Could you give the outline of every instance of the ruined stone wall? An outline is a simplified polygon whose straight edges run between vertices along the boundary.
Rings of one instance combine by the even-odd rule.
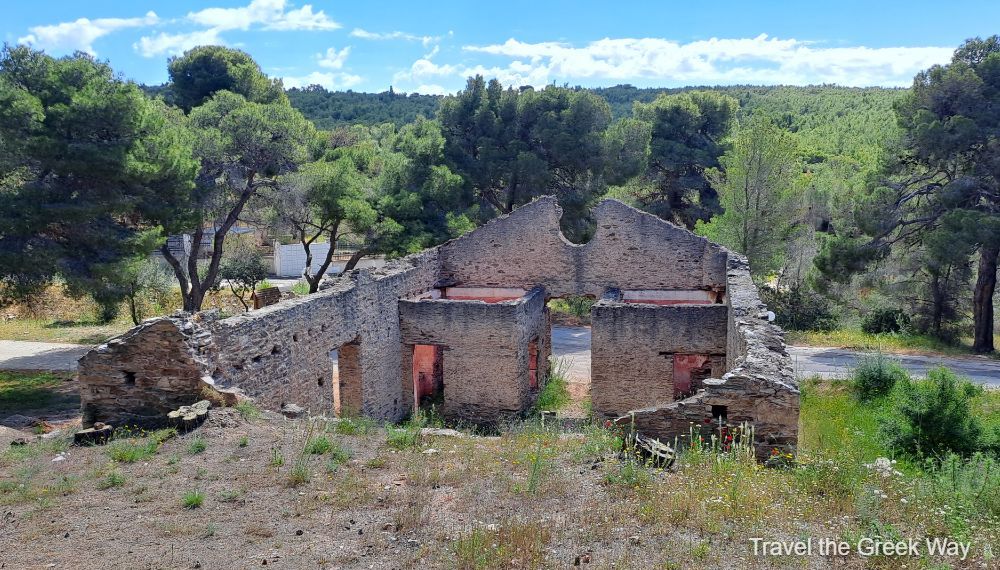
[[[703,431],[711,432],[719,421],[712,413],[723,414],[725,424],[736,425],[746,422],[753,427],[755,451],[760,458],[766,458],[775,449],[782,451],[794,450],[796,445],[799,413],[799,392],[781,330],[767,320],[766,310],[751,279],[747,262],[743,256],[730,253],[727,277],[728,330],[726,352],[730,370],[719,378],[708,379],[703,382],[705,390],[690,398],[674,403],[635,410],[618,420],[622,423],[633,422],[638,431],[669,441],[675,438],[686,438],[693,424]]]
[[[569,243],[559,229],[561,209],[553,197],[544,197],[518,209],[514,214],[496,219],[475,231],[441,246],[442,280],[450,285],[530,288],[542,285],[549,296],[588,295],[599,298],[608,287],[624,289],[721,290],[725,287],[725,251],[707,240],[647,213],[641,212],[614,200],[605,200],[595,207],[596,233],[590,242],[580,245]]]
[[[402,342],[407,345],[426,344],[444,346],[443,364],[444,374],[444,403],[441,411],[445,417],[479,423],[491,423],[509,416],[519,415],[531,405],[532,397],[529,388],[527,343],[532,335],[541,334],[544,327],[544,294],[538,289],[517,300],[494,303],[478,301],[438,299],[400,300],[399,307]],[[412,385],[412,372],[403,363],[403,385]],[[412,404],[412,395],[408,395],[408,406]],[[412,349],[403,354],[412,354]]]
[[[673,354],[700,354],[721,356],[725,354],[728,308],[724,305],[654,305],[625,303],[604,298],[594,304],[591,314],[592,325],[591,378],[593,411],[603,417],[616,417],[638,408],[674,402]]]
[[[347,374],[356,381],[348,387],[349,404],[361,403],[356,411],[378,419],[395,421],[405,417],[398,374],[401,368],[398,299],[432,289],[438,275],[437,250],[429,250],[377,268],[357,270],[336,282],[332,288],[304,297],[285,301],[256,311],[214,321],[201,316],[155,319],[86,354],[80,365],[83,406],[97,422],[122,423],[133,416],[190,403],[197,399],[202,381],[224,388],[238,389],[267,407],[277,408],[289,402],[317,413],[333,412],[333,366],[329,352],[355,341],[353,360],[361,374]],[[150,379],[129,385],[120,370],[135,367],[138,377]]]
[[[80,359],[79,368],[83,422],[86,427],[96,422],[120,424],[155,425],[164,423],[167,412],[201,399],[206,353],[210,352],[211,335],[197,320],[165,318],[146,322],[120,336],[90,351]]]

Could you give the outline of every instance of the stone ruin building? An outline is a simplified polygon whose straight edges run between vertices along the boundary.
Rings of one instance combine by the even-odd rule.
[[[294,403],[317,415],[359,413],[385,422],[405,419],[424,399],[433,398],[443,417],[484,425],[524,413],[531,407],[549,368],[551,326],[546,301],[581,294],[597,299],[592,310],[591,408],[599,418],[633,417],[638,432],[669,442],[688,434],[693,426],[752,423],[758,455],[795,448],[800,397],[780,329],[769,322],[744,258],[686,230],[611,199],[595,207],[596,235],[586,244],[569,243],[560,231],[561,210],[553,197],[543,197],[450,242],[375,268],[350,271],[316,294],[290,299],[246,314],[220,319],[206,313],[151,319],[83,356],[79,369],[84,424],[155,424],[169,411],[200,399],[204,386],[239,391],[268,408]]]

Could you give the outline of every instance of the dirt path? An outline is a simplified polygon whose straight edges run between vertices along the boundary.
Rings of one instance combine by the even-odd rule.
[[[77,369],[77,360],[92,347],[84,345],[2,340],[0,344],[0,370],[32,370],[55,371],[71,371]]]

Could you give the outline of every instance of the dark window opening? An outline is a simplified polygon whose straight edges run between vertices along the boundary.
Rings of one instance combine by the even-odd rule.
[[[324,381],[323,377],[318,377],[317,380],[317,384],[320,388],[321,387],[324,385]]]
[[[123,371],[125,384],[128,385],[136,385],[136,373],[129,371]]]
[[[719,419],[726,420],[728,416],[727,411],[727,406],[721,405],[712,405],[711,408],[712,418],[717,420]]]

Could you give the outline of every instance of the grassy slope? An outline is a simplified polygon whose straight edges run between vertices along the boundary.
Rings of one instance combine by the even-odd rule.
[[[12,449],[0,455],[0,505],[18,521],[6,535],[17,544],[32,544],[32,548],[0,548],[0,558],[11,568],[70,562],[91,566],[118,559],[126,549],[144,560],[171,560],[176,567],[200,562],[203,567],[260,566],[263,559],[289,567],[504,568],[564,568],[589,556],[589,568],[748,568],[802,567],[803,558],[765,559],[750,555],[749,537],[788,539],[809,537],[854,540],[862,536],[950,536],[974,541],[972,567],[984,567],[983,545],[1000,552],[1000,488],[994,471],[990,485],[970,484],[966,469],[949,478],[927,473],[902,461],[894,466],[900,473],[883,476],[864,466],[886,453],[875,430],[876,409],[861,407],[840,386],[808,383],[803,389],[800,467],[774,470],[737,457],[705,451],[687,453],[677,472],[629,468],[612,457],[608,432],[590,427],[581,435],[563,435],[531,423],[517,425],[498,438],[455,438],[413,435],[406,427],[387,430],[362,422],[290,422],[280,419],[245,420],[233,410],[218,411],[195,433],[167,439],[162,434],[128,437],[111,446],[70,449],[62,462],[51,462],[66,446],[60,439]],[[918,560],[849,557],[844,560],[809,559],[809,567],[938,568],[963,566],[955,557]],[[117,533],[126,519],[130,533]]]

